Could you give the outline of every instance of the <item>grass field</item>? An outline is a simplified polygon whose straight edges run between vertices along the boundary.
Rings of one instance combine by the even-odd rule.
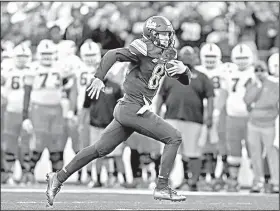
[[[152,190],[144,190],[106,189],[89,189],[85,187],[66,184],[58,195],[52,208],[47,208],[45,192],[46,185],[41,184],[34,187],[15,187],[1,186],[1,210],[57,210],[65,210],[69,209],[74,210],[154,210],[210,210],[279,210],[279,200],[278,195],[266,194],[250,194],[248,191],[244,190],[239,193],[230,193],[190,192],[180,192],[187,196],[187,200],[183,202],[155,201],[152,196]]]

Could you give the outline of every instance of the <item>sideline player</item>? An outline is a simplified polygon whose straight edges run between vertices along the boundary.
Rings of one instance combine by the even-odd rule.
[[[46,194],[49,205],[53,205],[54,198],[59,191],[63,182],[64,182],[75,172],[93,160],[106,155],[113,151],[118,145],[124,141],[135,131],[153,138],[166,144],[165,145],[162,156],[160,173],[154,193],[154,198],[175,201],[182,201],[187,200],[185,196],[178,195],[176,191],[172,190],[168,184],[170,173],[172,169],[178,148],[182,141],[182,138],[179,132],[164,120],[149,110],[149,106],[159,86],[159,81],[165,74],[165,64],[168,62],[174,66],[168,70],[168,74],[172,77],[176,77],[180,82],[186,85],[190,84],[191,72],[181,61],[174,60],[177,54],[173,47],[174,43],[174,30],[169,20],[161,16],[153,16],[146,21],[143,28],[143,38],[134,40],[127,48],[120,48],[108,51],[104,56],[96,73],[95,78],[89,88],[89,95],[98,99],[100,92],[105,87],[103,81],[105,76],[110,68],[116,61],[125,62],[131,61],[128,70],[124,84],[124,90],[125,94],[122,100],[119,101],[114,111],[114,120],[107,126],[99,140],[94,144],[80,151],[68,165],[57,173],[51,173],[47,174],[48,185]]]

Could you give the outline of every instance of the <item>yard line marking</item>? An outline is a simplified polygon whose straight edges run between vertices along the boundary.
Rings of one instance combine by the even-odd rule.
[[[152,195],[154,191],[150,190],[140,190],[134,189],[136,190],[116,189],[79,189],[81,190],[73,189],[65,189],[60,191],[62,192],[60,193],[82,193],[80,194],[96,193],[101,194],[99,193],[108,194],[127,194],[132,195],[130,194],[139,195]],[[249,191],[235,192],[237,193],[232,192],[228,193],[229,192],[196,192],[182,191],[178,191],[179,195],[180,194],[192,196],[274,196],[274,195],[262,193],[250,193]],[[2,188],[0,193],[45,193],[46,189],[37,189],[17,188],[12,189],[8,188]]]

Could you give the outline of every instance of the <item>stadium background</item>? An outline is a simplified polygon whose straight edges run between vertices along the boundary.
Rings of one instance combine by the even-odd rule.
[[[51,30],[54,25],[59,25],[63,39],[67,39],[75,41],[78,47],[87,39],[92,39],[100,44],[103,49],[104,54],[108,49],[125,46],[132,40],[141,35],[142,24],[149,16],[156,15],[163,15],[171,20],[176,31],[176,35],[177,39],[176,44],[178,48],[187,45],[195,47],[198,51],[201,44],[207,41],[214,42],[218,44],[222,51],[223,57],[223,62],[229,61],[231,49],[240,41],[247,43],[261,60],[267,61],[268,56],[278,49],[274,46],[279,46],[279,2],[85,2],[81,3],[71,2],[1,2],[1,48],[4,49],[20,43],[25,42],[30,46],[35,56],[35,50],[40,40],[50,37]],[[38,164],[35,171],[36,177],[40,180],[44,180],[45,173],[50,170],[50,166],[48,162],[48,156],[45,151],[44,156]],[[252,182],[252,174],[249,168],[248,161],[244,159],[242,164],[241,177],[241,184],[248,185]],[[65,160],[67,164],[74,155],[74,153],[71,148],[71,142],[68,141],[65,151]],[[106,37],[102,36],[103,29],[110,31],[110,36]],[[129,152],[124,153],[124,159],[126,166],[128,165],[126,156],[129,156]],[[19,165],[15,172],[16,177],[20,177]],[[73,21],[79,21],[78,28],[73,25]],[[76,177],[75,173],[68,181],[74,181]],[[175,181],[179,183],[181,178],[176,177]],[[177,173],[173,172],[172,179]],[[181,168],[175,168],[179,172]],[[243,155],[247,156],[245,150]],[[127,167],[128,174],[131,175]]]

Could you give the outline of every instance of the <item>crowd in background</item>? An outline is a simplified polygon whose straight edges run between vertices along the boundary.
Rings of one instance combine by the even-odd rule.
[[[24,43],[31,48],[33,55],[33,60],[36,60],[36,49],[41,40],[50,39],[56,44],[64,40],[72,40],[76,45],[76,54],[80,55],[80,48],[84,42],[91,40],[99,44],[102,56],[110,49],[127,46],[133,40],[140,37],[145,20],[152,15],[162,15],[168,18],[174,26],[176,38],[176,48],[180,49],[187,45],[193,47],[198,56],[202,43],[215,43],[220,47],[222,54],[222,62],[231,62],[231,54],[233,47],[242,42],[248,45],[254,53],[255,61],[260,60],[267,62],[271,55],[279,51],[279,2],[273,2],[81,2],[1,2],[1,52],[7,52],[15,46]],[[156,153],[148,152],[132,145],[131,144],[131,164],[134,178],[138,178],[131,184],[125,183],[125,188],[141,187],[142,169],[147,167],[146,171],[151,175],[148,164],[154,163],[154,167],[158,169],[160,156]],[[111,171],[112,175],[116,176],[116,171]],[[157,145],[154,150],[161,151]],[[204,190],[209,190],[209,184],[207,184],[208,189],[204,186]],[[215,190],[211,185],[210,191]],[[278,179],[278,192],[279,190],[279,177]]]

